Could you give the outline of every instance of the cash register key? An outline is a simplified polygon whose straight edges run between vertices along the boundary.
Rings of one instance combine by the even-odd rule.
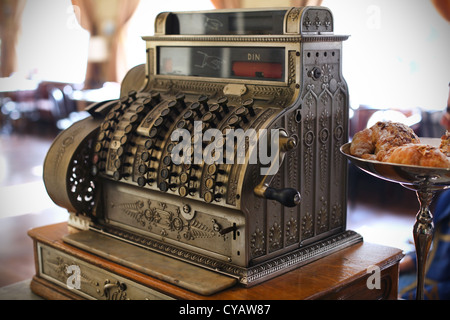
[[[159,128],[157,129],[161,128],[162,130],[166,130],[168,129],[165,121],[165,118],[161,117],[160,117],[158,118],[157,118],[154,124],[154,127]]]
[[[150,139],[148,139],[144,142],[144,146],[147,150],[151,150],[155,145],[154,140]]]
[[[188,127],[188,122],[184,120],[181,120],[177,123],[176,128],[179,129],[184,129]]]
[[[141,156],[141,160],[145,162],[146,162],[150,160],[151,160],[151,156],[149,152],[146,151],[142,153]]]
[[[184,102],[185,98],[185,94],[184,93],[180,93],[176,95],[175,98],[176,100],[180,102]]]
[[[138,106],[135,111],[136,115],[142,115],[147,113],[148,109],[142,104]]]
[[[124,112],[122,107],[121,104],[116,104],[111,110],[110,112],[114,114],[122,115],[123,113]]]
[[[203,106],[205,111],[209,111],[209,107],[207,101],[208,103],[209,99],[208,96],[204,95],[202,95],[198,98],[198,102]]]
[[[167,168],[165,168],[161,170],[160,174],[161,178],[166,179],[169,177],[169,172]]]
[[[116,170],[113,174],[114,179],[117,180],[121,180],[123,178],[130,176],[130,174],[128,173],[122,173],[118,170]]]
[[[186,196],[188,192],[186,187],[185,186],[181,186],[179,189],[179,193],[181,197],[185,197]]]
[[[123,135],[122,138],[121,136],[119,141],[121,146],[124,146],[127,142],[129,138],[128,139],[128,135]]]
[[[173,143],[169,143],[166,148],[166,150],[170,153],[172,152],[175,146],[175,144]]]
[[[127,144],[131,146],[135,146],[136,145],[135,142],[131,140],[129,135],[124,135],[120,138],[120,142],[121,146],[125,146],[123,145]]]
[[[131,167],[131,163],[130,163],[127,161],[122,161],[121,159],[118,159],[114,160],[114,167],[118,169],[122,168],[121,167],[125,168],[126,167]]]
[[[137,181],[138,185],[142,187],[146,185],[147,183],[149,184],[153,184],[151,183],[155,182],[155,179],[151,178],[146,178],[143,176],[139,176],[141,177],[138,177]]]
[[[145,177],[141,176],[139,178],[138,176],[137,182],[140,187],[144,187],[146,185],[147,181],[147,179]]]
[[[118,112],[109,112],[107,116],[106,115],[106,120],[115,122],[115,123],[119,122],[119,119],[118,119],[121,114]]]
[[[157,93],[153,93],[151,96],[152,100],[154,100],[156,104],[160,102],[161,100],[161,96],[159,92],[155,92]]]
[[[140,174],[144,174],[148,172],[148,166],[147,166],[144,164],[140,164],[138,167],[138,171]]]
[[[173,112],[172,114],[171,111],[169,108],[165,108],[167,109],[162,110],[160,116],[161,117],[166,121],[170,121],[168,122],[172,123],[174,122]]]
[[[214,187],[214,179],[212,178],[208,178],[207,180],[206,178],[205,185],[208,189],[210,189]]]
[[[137,114],[133,114],[130,118],[129,120],[130,124],[134,124],[138,122],[139,120],[139,115]]]
[[[151,98],[146,98],[142,101],[142,105],[148,108],[153,106],[154,102],[155,101]]]
[[[213,175],[217,172],[217,166],[214,164],[212,164],[208,166],[207,170],[208,174]]]
[[[176,188],[176,184],[170,184],[165,181],[162,181],[158,186],[161,191],[165,192],[169,190],[169,188],[172,189]]]
[[[128,97],[131,98],[133,100],[135,100],[137,95],[137,91],[135,90],[131,90],[130,92],[129,90]]]
[[[181,183],[185,183],[189,181],[189,176],[186,172],[182,172],[184,173],[181,173],[180,177],[180,181]]]
[[[156,145],[155,140],[151,139],[147,139],[144,143],[144,147],[148,150],[155,150],[157,151],[162,149],[160,147]]]
[[[187,121],[192,122],[194,118],[194,114],[193,114],[192,110],[188,110],[184,113],[183,118],[183,119]]]
[[[172,162],[171,156],[169,155],[168,155],[164,157],[163,160],[163,164],[167,166],[169,166]]]
[[[134,126],[132,124],[128,124],[124,129],[124,133],[127,134],[131,134],[134,130]]]
[[[169,188],[168,183],[164,181],[162,181],[158,186],[161,191],[166,192]]]
[[[248,109],[250,116],[255,116],[254,105],[254,100],[252,99],[248,99],[243,102],[243,108],[244,106],[247,110]]]
[[[100,152],[102,150],[103,146],[101,142],[97,142],[95,145],[94,150],[96,152]]]
[[[232,127],[229,125],[226,126],[222,128],[222,133],[225,138],[227,134],[227,133],[232,130]]]
[[[220,122],[223,118],[222,113],[222,107],[218,104],[212,104],[210,108],[210,112],[212,112],[217,118]]]
[[[170,101],[168,104],[168,109],[171,114],[172,112],[176,114],[177,115],[181,114],[180,113],[180,111],[179,111],[178,107],[180,104],[179,102],[174,100],[175,101]]]
[[[142,164],[140,165],[139,165],[138,169],[139,173],[145,174],[146,173],[151,172],[155,172],[156,170],[155,168],[147,166],[148,165]]]
[[[118,157],[127,156],[131,156],[134,154],[130,153],[132,152],[126,151],[126,149],[122,146],[117,149],[117,155]]]
[[[228,120],[228,123],[231,128],[240,128],[240,124],[241,118],[236,115],[231,116]]]
[[[110,121],[107,121],[103,122],[101,126],[101,130],[105,131],[110,130],[112,126],[111,127],[111,123]]]
[[[205,202],[210,203],[213,201],[213,197],[214,198],[212,193],[208,191],[208,193],[207,191],[204,195],[204,198]]]
[[[129,97],[128,96],[124,96],[120,98],[121,110],[122,112],[131,104],[129,100]]]
[[[227,105],[228,101],[228,98],[225,96],[222,97],[217,100],[217,102],[222,108],[225,113],[228,113],[229,111],[229,109]]]
[[[249,121],[247,117],[249,113],[249,110],[245,107],[242,106],[236,110],[236,115],[241,118],[244,122],[244,123],[248,123]]]
[[[201,104],[198,102],[193,102],[190,107],[190,109],[196,113],[198,117],[201,117],[202,115]]]
[[[177,94],[175,98],[179,104],[182,109],[186,108],[185,95],[186,94],[180,93],[178,94]]]
[[[153,127],[149,132],[149,138],[155,138],[159,140],[163,140],[164,137],[163,136],[159,131],[157,128]]]
[[[216,117],[213,113],[209,112],[208,112],[203,115],[202,120],[205,124],[207,124],[206,128],[215,128],[216,126]]]

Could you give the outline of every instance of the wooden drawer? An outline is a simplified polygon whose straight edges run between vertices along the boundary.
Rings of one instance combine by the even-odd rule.
[[[150,288],[144,286],[129,279],[120,276],[99,268],[87,262],[67,254],[44,244],[37,242],[38,260],[38,273],[40,277],[49,281],[86,299],[101,300],[172,300],[173,298]]]

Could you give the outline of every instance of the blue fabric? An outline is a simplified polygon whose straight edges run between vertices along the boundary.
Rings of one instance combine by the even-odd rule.
[[[426,271],[424,297],[426,299],[433,300],[437,299],[442,300],[450,300],[450,189],[440,195],[437,201],[433,216],[435,231],[432,248],[428,256],[429,267]],[[403,299],[415,299],[416,285],[416,277],[415,272],[412,274],[401,274],[399,282],[399,293]],[[415,254],[412,255],[415,259]]]

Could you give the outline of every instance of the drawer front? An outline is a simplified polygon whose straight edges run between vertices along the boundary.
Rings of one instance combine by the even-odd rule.
[[[79,295],[85,298],[95,300],[173,300],[173,298],[157,291],[125,278],[104,270],[78,258],[69,255],[47,245],[38,242],[37,246],[39,262],[39,276]]]

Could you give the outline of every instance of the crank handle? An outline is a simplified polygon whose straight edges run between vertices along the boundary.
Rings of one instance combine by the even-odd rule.
[[[269,186],[273,177],[267,178],[270,176],[265,175],[262,180],[254,189],[254,194],[259,197],[277,201],[283,205],[287,207],[294,207],[298,205],[301,200],[301,196],[298,190],[291,188],[276,189]],[[297,144],[295,139],[291,137],[287,137],[287,135],[284,131],[280,131],[279,148],[280,166],[284,159],[285,153],[292,150],[296,148]],[[271,165],[274,166],[275,162]],[[269,172],[273,172],[270,169]]]
[[[264,192],[264,197],[271,200],[275,200],[287,207],[294,207],[298,205],[300,203],[301,199],[300,193],[296,189],[292,188],[277,189],[269,187],[267,187]]]

